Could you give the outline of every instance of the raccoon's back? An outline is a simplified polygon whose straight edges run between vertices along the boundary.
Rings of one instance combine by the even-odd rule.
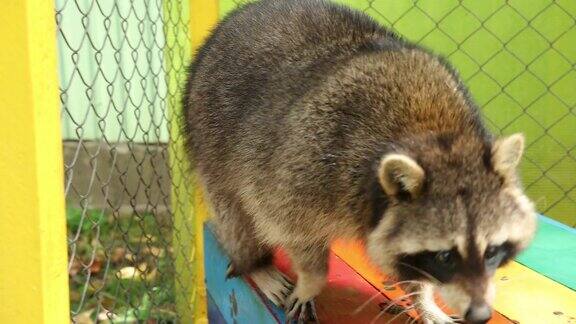
[[[282,1],[266,0],[244,6],[223,20],[200,51],[191,67],[185,101],[186,133],[188,137],[188,147],[200,163],[218,163],[222,165],[236,152],[249,150],[264,157],[282,138],[282,125],[292,104],[322,80],[337,65],[360,51],[369,50],[378,39],[378,46],[400,46],[401,42],[392,34],[367,16],[348,9],[342,6],[319,0],[302,0]]]

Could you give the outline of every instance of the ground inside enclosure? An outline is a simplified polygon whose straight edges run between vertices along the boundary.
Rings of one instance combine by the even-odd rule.
[[[75,256],[69,269],[71,310],[83,309],[73,317],[74,321],[82,324],[93,323],[97,320],[101,323],[173,323],[177,318],[174,291],[174,277],[172,257],[170,224],[149,213],[123,215],[95,210],[87,210],[84,217],[81,209],[67,208],[68,237],[77,237],[74,248]]]
[[[74,322],[84,324],[97,322],[104,323],[173,323],[178,319],[176,311],[174,260],[172,239],[174,226],[169,210],[170,179],[168,175],[166,145],[120,144],[111,145],[101,142],[88,141],[80,143],[73,141],[64,142],[64,160],[67,167],[67,220],[71,262],[69,266],[71,307]]]

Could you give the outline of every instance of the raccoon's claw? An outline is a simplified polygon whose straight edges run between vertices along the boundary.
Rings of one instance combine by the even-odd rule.
[[[295,323],[299,324],[310,323],[318,323],[315,305],[313,300],[302,301],[297,298],[289,298],[288,303],[289,307],[286,307],[286,323]]]
[[[231,262],[230,262],[227,267],[226,274],[226,280],[233,278],[238,277],[238,274],[236,272],[234,267]]]
[[[277,306],[281,307],[283,305],[294,288],[294,285],[279,271],[273,266],[268,266],[254,271],[250,276],[252,280],[264,295]]]

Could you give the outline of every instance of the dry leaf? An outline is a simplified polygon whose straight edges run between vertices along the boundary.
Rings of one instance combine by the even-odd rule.
[[[94,322],[91,318],[91,316],[94,310],[93,309],[81,313],[73,317],[73,322],[77,324],[93,324]]]
[[[90,272],[93,274],[99,274],[102,269],[102,261],[98,258],[94,260],[90,266]]]
[[[97,317],[98,321],[104,321],[115,320],[118,316],[115,314],[105,309],[99,313]]]
[[[124,267],[117,272],[117,277],[120,279],[134,279],[138,278],[137,274],[139,273],[137,269],[134,267]]]

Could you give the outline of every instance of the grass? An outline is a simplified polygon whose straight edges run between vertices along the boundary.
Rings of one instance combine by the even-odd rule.
[[[67,212],[70,264],[69,268],[70,300],[73,321],[82,324],[97,323],[172,323],[176,321],[174,286],[174,274],[171,245],[171,224],[150,213],[146,213],[123,216],[96,210],[84,210],[68,207]]]

